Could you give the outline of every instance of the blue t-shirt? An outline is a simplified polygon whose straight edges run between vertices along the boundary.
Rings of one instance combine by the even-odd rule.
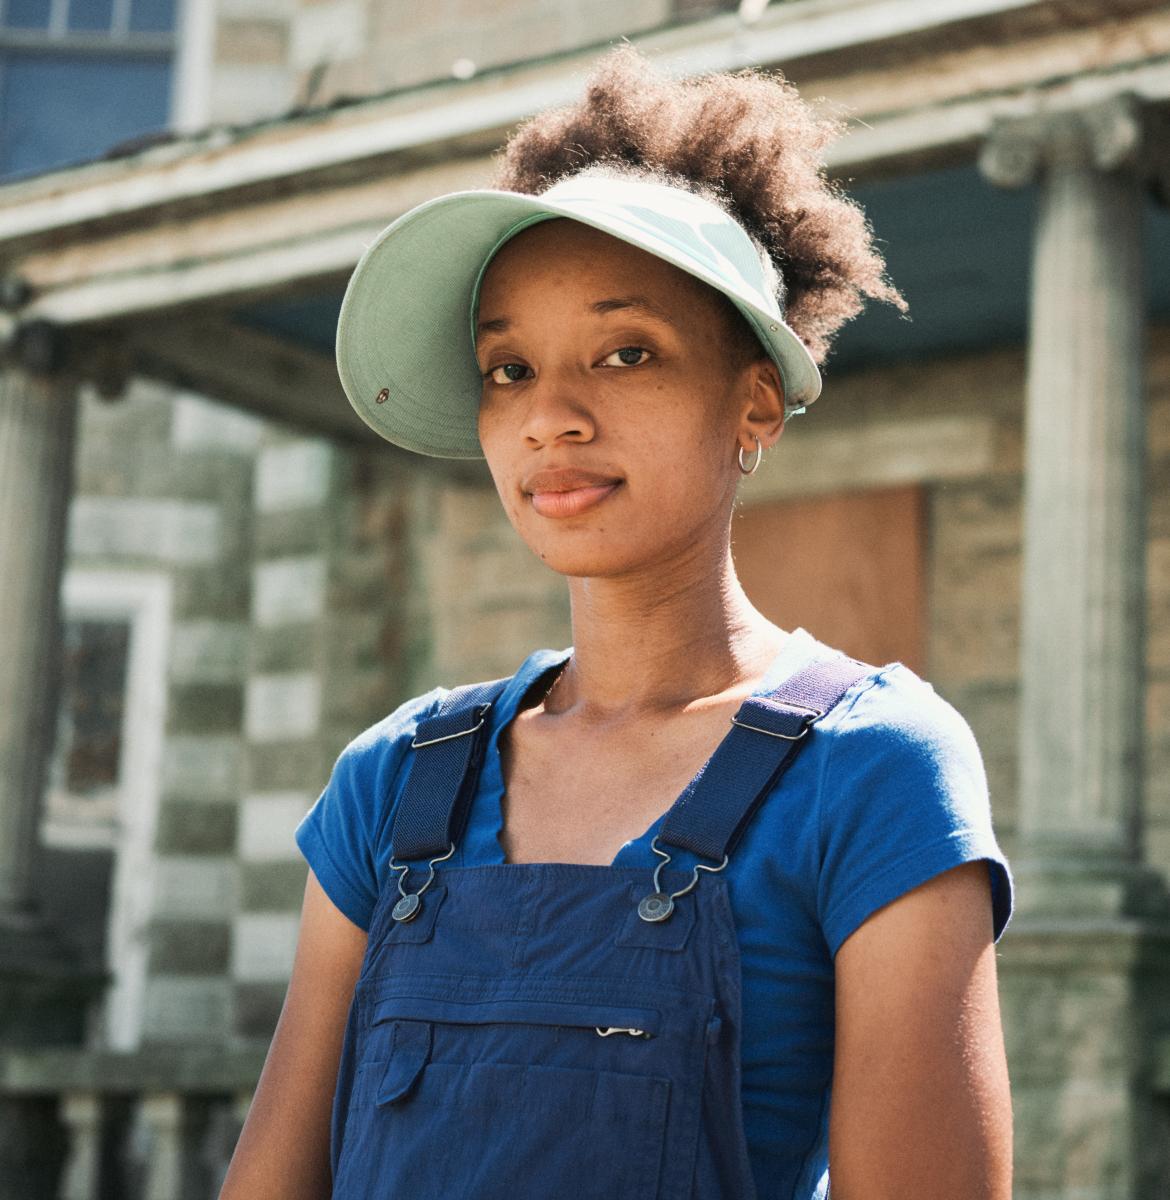
[[[995,941],[999,941],[1013,909],[1013,884],[1009,864],[996,842],[982,757],[967,721],[925,681],[900,662],[873,669],[821,720],[773,791],[762,801],[724,871],[740,938],[743,986],[742,1087],[745,1132],[760,1200],[822,1200],[827,1186],[829,1109],[834,1047],[834,956],[845,939],[873,912],[949,867],[980,858],[988,863]],[[296,842],[328,896],[349,919],[367,931],[378,894],[387,881],[393,813],[406,773],[407,748],[419,721],[435,712],[448,690],[440,687],[409,701],[353,740],[340,756],[324,791],[296,829]],[[462,842],[448,863],[453,867],[506,862],[500,843],[504,786],[498,748],[500,730],[515,714],[524,693],[542,671],[569,656],[571,649],[536,651],[525,660],[490,712],[487,753]],[[786,640],[755,692],[769,690],[829,648],[801,627]],[[659,861],[649,846],[666,813],[639,837],[624,844],[613,865],[654,867]],[[673,866],[697,861],[679,852]]]

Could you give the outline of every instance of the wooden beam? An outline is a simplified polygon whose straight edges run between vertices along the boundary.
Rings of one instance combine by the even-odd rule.
[[[310,432],[347,443],[377,445],[394,454],[408,455],[377,436],[357,415],[344,394],[331,357],[297,347],[276,337],[219,319],[202,316],[188,322],[162,321],[138,324],[128,331],[127,356],[135,372],[191,389]]]
[[[370,240],[399,213],[436,194],[483,185],[491,160],[484,158],[444,164],[391,179],[320,191],[293,189],[288,199],[249,206],[233,206],[175,221],[41,249],[12,265],[34,297],[21,309],[20,319],[45,319],[64,326],[184,310],[194,305],[231,304],[325,287],[340,287]],[[1069,79],[1042,91],[1024,90],[891,114],[854,131],[844,142],[853,158],[836,157],[837,167],[882,163],[887,174],[971,160],[997,119],[1079,106],[1124,91],[1170,103],[1170,57],[1166,60]],[[1170,43],[1170,17],[1165,29]]]
[[[1170,58],[1060,80],[1040,89],[1029,85],[1004,93],[883,116],[849,133],[851,163],[870,177],[904,174],[920,169],[970,161],[998,119],[1048,112],[1072,110],[1127,92],[1152,105],[1163,106],[1170,102]],[[830,156],[831,165],[837,170],[846,165]]]
[[[240,303],[303,290],[306,284],[321,282],[333,286],[342,285],[365,245],[382,228],[380,224],[303,239],[295,243],[264,246],[234,257],[190,262],[178,261],[174,265],[82,279],[72,285],[49,291],[32,302],[21,315],[27,319],[45,319],[60,327],[123,318],[139,314],[181,313],[208,301]]]
[[[152,1046],[147,1051],[126,1053],[99,1049],[47,1046],[7,1047],[0,1051],[0,1092],[7,1096],[53,1096],[72,1090],[93,1090],[103,1094],[177,1091],[197,1095],[253,1088],[267,1055],[263,1048]]]
[[[482,184],[463,162],[445,163],[397,178],[330,190],[297,192],[284,200],[229,208],[196,215],[186,222],[171,221],[37,251],[20,261],[19,274],[35,298],[22,309],[21,319],[43,318],[61,326],[182,310],[209,302],[232,304],[326,287],[341,287],[367,244],[399,213],[439,193]],[[488,159],[473,164],[486,173]]]
[[[238,263],[273,248],[295,259],[324,261],[324,272],[351,266],[369,238],[403,211],[444,192],[483,186],[492,168],[489,155],[478,158],[447,161],[384,178],[380,177],[326,188],[292,188],[289,194],[251,203],[216,206],[175,219],[136,223],[133,228],[76,238],[24,252],[20,258],[20,276],[37,292],[133,273],[204,267],[227,261]],[[344,251],[344,262],[331,263],[327,249],[303,250],[307,242],[335,235],[353,238]]]
[[[864,132],[878,122],[928,111],[945,118],[947,107],[987,97],[1026,97],[1031,90],[1042,90],[1045,103],[1059,102],[1060,90],[1079,79],[1089,80],[1158,64],[1170,56],[1170,11],[1162,7],[1156,11],[1117,16],[1109,23],[1057,29],[1007,41],[992,36],[973,44],[966,36],[927,54],[906,55],[906,48],[886,43],[865,47],[865,57],[845,71],[839,56],[824,63],[805,61],[790,75],[805,96],[826,96],[840,112],[857,114],[856,128],[837,150],[860,161],[873,157],[873,148],[865,146]],[[1152,80],[1141,86],[1151,100],[1164,99],[1164,91]],[[944,143],[948,134],[945,124],[939,136]]]

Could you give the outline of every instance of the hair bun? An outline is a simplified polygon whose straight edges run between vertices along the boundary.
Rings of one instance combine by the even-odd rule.
[[[624,171],[688,187],[721,205],[743,225],[766,259],[786,319],[820,365],[836,331],[863,308],[865,297],[889,302],[906,312],[907,301],[889,281],[864,210],[824,173],[823,148],[845,131],[845,122],[819,116],[780,73],[751,69],[679,79],[669,76],[629,43],[618,43],[594,64],[579,102],[541,112],[521,124],[498,153],[491,187],[537,195],[565,176],[590,167],[607,173]]]

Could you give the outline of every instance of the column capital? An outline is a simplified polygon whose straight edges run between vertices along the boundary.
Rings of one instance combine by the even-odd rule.
[[[68,337],[64,330],[43,318],[25,321],[11,321],[6,329],[0,365],[14,366],[34,376],[57,376],[66,369],[70,358]]]
[[[1135,94],[1125,91],[1077,109],[1038,112],[1017,116],[996,118],[978,156],[978,168],[991,183],[1006,188],[1021,187],[1036,182],[1043,172],[1053,168],[1080,169],[1114,172],[1129,171],[1139,178],[1170,179],[1166,165],[1166,119]]]
[[[105,328],[99,332],[66,328],[44,319],[35,318],[21,322],[0,322],[0,369],[15,369],[32,378],[52,380],[75,388],[84,382],[92,383],[101,399],[111,402],[124,396],[135,366],[125,332]]]

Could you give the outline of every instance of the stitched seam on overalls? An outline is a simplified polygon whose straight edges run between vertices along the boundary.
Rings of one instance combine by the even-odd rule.
[[[432,981],[450,989],[451,994],[458,996],[464,992],[468,984],[474,982],[492,983],[498,988],[508,988],[509,984],[520,982],[525,995],[545,989],[561,989],[578,984],[618,984],[633,989],[633,994],[655,997],[667,994],[677,999],[708,999],[707,992],[685,989],[656,981],[643,987],[631,983],[629,976],[592,974],[579,980],[563,976],[545,978],[526,974],[511,976],[457,974],[453,973],[422,973],[411,971],[409,979]],[[385,996],[403,994],[396,991],[393,980],[386,988]],[[367,987],[365,991],[374,991],[373,987]]]

